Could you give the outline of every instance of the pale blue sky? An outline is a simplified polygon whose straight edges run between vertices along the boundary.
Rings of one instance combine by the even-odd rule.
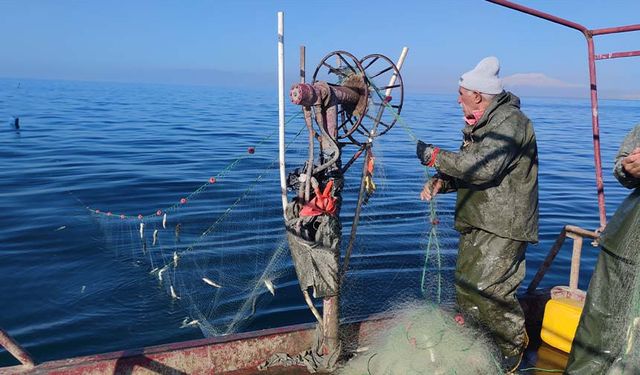
[[[277,58],[277,11],[284,10],[287,72],[287,85],[297,80],[298,48],[303,43],[307,48],[307,69],[312,70],[322,57],[332,50],[343,49],[362,57],[370,53],[383,53],[396,60],[403,45],[410,48],[403,74],[408,90],[444,93],[455,92],[458,76],[475,65],[483,57],[495,54],[502,62],[502,77],[534,73],[518,90],[541,95],[587,95],[588,76],[585,39],[579,32],[480,0],[381,1],[377,0],[271,1],[72,1],[68,0],[44,1],[0,0],[0,42],[3,52],[0,62],[0,77],[119,81],[275,87]],[[543,10],[593,28],[640,24],[640,1],[636,0],[520,0],[521,4]],[[631,97],[640,99],[640,57],[598,62],[599,86],[603,97]],[[597,53],[640,50],[640,32],[596,37]]]

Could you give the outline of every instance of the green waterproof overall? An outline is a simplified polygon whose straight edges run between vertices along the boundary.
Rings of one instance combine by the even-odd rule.
[[[640,147],[640,124],[625,139],[617,155],[613,174],[623,186],[635,190],[622,202],[601,236],[601,251],[589,286],[585,304],[575,336],[566,370],[566,374],[640,374],[640,179],[627,175],[620,162],[635,149]]]
[[[523,312],[516,297],[516,292],[525,274],[525,250],[528,242],[538,242],[538,164],[536,140],[532,123],[520,110],[520,100],[510,92],[503,92],[495,97],[475,126],[466,126],[463,130],[463,143],[458,153],[441,150],[435,161],[438,177],[444,180],[443,192],[457,191],[455,226],[461,234],[456,270],[456,288],[458,305],[464,314],[484,326],[498,345],[505,357],[519,356],[526,346],[526,337]]]

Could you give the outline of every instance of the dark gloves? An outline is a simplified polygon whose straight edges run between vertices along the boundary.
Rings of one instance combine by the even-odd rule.
[[[423,165],[431,167],[435,165],[435,161],[438,153],[440,149],[432,144],[427,144],[419,140],[418,141],[416,151],[416,155]]]

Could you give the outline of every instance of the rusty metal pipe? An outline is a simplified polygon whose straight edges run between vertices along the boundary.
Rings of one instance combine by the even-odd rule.
[[[562,247],[566,238],[566,227],[561,230],[561,231],[552,247],[549,252],[543,263],[539,268],[536,274],[527,289],[527,293],[533,293],[536,289],[549,268],[553,262],[556,256]]]
[[[628,57],[640,56],[640,50],[635,50],[637,51],[616,52],[612,53],[599,54],[595,55],[595,60],[599,60]]]
[[[322,324],[323,340],[321,348],[321,353],[324,355],[331,353],[336,353],[340,346],[339,327],[339,296],[333,296],[331,297],[327,297],[323,299],[323,322]]]
[[[565,225],[565,229],[567,232],[575,234],[584,237],[594,239],[598,238],[599,236],[596,232],[587,230],[577,226],[571,225]]]
[[[599,124],[597,89],[596,79],[595,50],[593,39],[592,37],[587,37],[588,54],[589,68],[592,115],[592,129],[595,169],[599,212],[600,224],[600,231],[604,230],[607,221],[606,216],[604,188],[604,184],[602,172],[602,166],[600,145]]]
[[[563,246],[566,237],[570,237],[574,240],[571,273],[571,285],[577,286],[577,274],[579,270],[580,254],[582,246],[582,237],[587,238],[596,239],[600,236],[596,232],[590,231],[574,225],[565,225],[559,235],[544,261],[538,270],[527,289],[527,293],[531,293],[535,291],[540,282],[553,262],[556,256]]]
[[[314,144],[315,132],[313,126],[311,110],[310,106],[304,106],[303,110],[305,122],[309,132],[308,145],[309,148],[308,153],[308,160],[306,173],[306,180],[304,186],[303,200],[307,203],[310,199],[310,185],[313,172],[314,162]],[[304,85],[306,78],[306,50],[305,46],[300,46],[300,83]]]
[[[18,360],[20,361],[25,368],[31,368],[35,367],[35,363],[29,353],[10,336],[7,332],[0,328],[0,346],[4,347],[4,348]]]
[[[509,8],[537,17],[575,29],[581,32],[587,40],[591,98],[593,142],[597,193],[598,199],[600,226],[599,231],[604,230],[606,223],[606,215],[604,191],[604,187],[602,175],[602,167],[600,151],[599,121],[598,110],[595,59],[595,51],[593,39],[593,35],[633,31],[640,29],[640,25],[634,25],[593,30],[589,30],[583,25],[530,8],[505,0],[486,0],[489,2]]]
[[[591,30],[591,34],[595,36],[596,35],[600,35],[625,32],[640,31],[640,24],[633,24],[635,25],[631,25],[615,27],[596,29]]]
[[[300,83],[293,85],[290,91],[290,97],[293,104],[308,106],[323,104],[326,99],[332,96],[335,101],[335,104],[357,104],[360,98],[360,94],[355,90],[351,88],[343,86],[331,86],[324,82],[317,82],[313,84]]]
[[[570,233],[566,235],[573,239],[573,243],[571,262],[570,275],[569,287],[572,289],[578,289],[578,284],[580,267],[581,255],[583,240],[582,236]]]
[[[585,26],[547,13],[539,11],[535,9],[523,6],[522,5],[505,0],[487,0],[488,2],[503,6],[509,8],[540,18],[559,24],[575,29],[581,32],[586,36],[590,32]]]

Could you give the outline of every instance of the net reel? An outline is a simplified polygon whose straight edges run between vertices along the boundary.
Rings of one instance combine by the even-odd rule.
[[[335,105],[335,114],[329,113],[325,122],[330,134],[334,131],[336,141],[341,145],[351,144],[361,146],[371,143],[375,138],[388,132],[394,125],[402,109],[404,94],[404,86],[398,67],[387,57],[380,54],[370,54],[359,60],[347,51],[335,51],[326,55],[316,67],[311,84],[301,83],[293,86],[290,93],[292,102],[306,107],[321,106],[326,110]],[[323,127],[316,113],[316,125]]]
[[[346,51],[334,51],[324,57],[314,71],[312,83],[298,83],[291,88],[290,97],[293,103],[302,106],[305,122],[309,131],[309,153],[304,166],[289,175],[287,186],[298,193],[285,207],[285,223],[290,252],[305,301],[318,322],[319,334],[317,345],[310,352],[317,367],[327,370],[333,369],[341,350],[338,333],[340,285],[348,267],[350,254],[354,244],[362,204],[375,189],[372,179],[373,167],[372,145],[374,139],[390,130],[395,123],[402,108],[404,96],[404,87],[398,68],[391,60],[380,54],[369,55],[360,60]],[[342,226],[340,220],[345,172],[361,155],[365,155],[356,208],[343,264],[340,265]],[[342,164],[343,148],[347,145],[354,145],[358,147],[346,164]],[[311,288],[314,298],[323,298],[323,315],[316,309],[309,293]],[[316,139],[319,144],[319,155],[315,155]],[[301,73],[305,67],[301,62]]]

